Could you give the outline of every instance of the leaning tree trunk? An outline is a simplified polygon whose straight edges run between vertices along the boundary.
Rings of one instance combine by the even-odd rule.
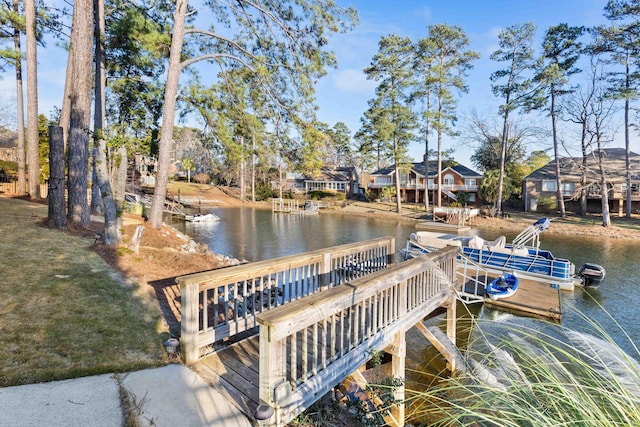
[[[17,125],[18,145],[17,150],[18,172],[17,191],[18,195],[26,195],[26,177],[25,138],[24,115],[23,77],[22,76],[22,56],[20,34],[20,27],[15,23],[14,32],[14,47],[19,56],[15,59],[16,82]],[[13,9],[15,14],[19,16],[20,10],[19,11],[20,2],[17,0],[13,0]]]
[[[35,199],[40,198],[39,183],[39,176],[40,172],[38,142],[38,102],[37,79],[36,24],[36,13],[35,0],[26,0],[25,4],[26,26],[26,39],[27,47],[26,51],[27,71],[27,155],[28,177],[28,190],[30,198]]]
[[[87,197],[89,145],[89,131],[93,80],[93,25],[94,21],[92,0],[77,0],[74,4],[74,20],[72,26],[72,39],[74,43],[71,55],[69,59],[73,61],[74,83],[70,95],[71,99],[70,112],[70,125],[68,149],[69,153],[68,178],[68,214],[72,221],[83,227],[89,226],[90,220],[90,215]]]
[[[50,144],[49,156],[50,174],[48,192],[48,223],[49,227],[59,229],[66,229],[67,225],[65,202],[65,170],[63,133],[61,127],[49,126],[49,146]]]
[[[149,216],[151,227],[160,228],[164,209],[164,204],[166,196],[169,167],[177,98],[179,78],[181,71],[181,65],[180,61],[184,36],[184,24],[189,0],[177,0],[174,15],[173,31],[165,91],[162,126],[159,146],[158,167],[151,209]]]
[[[93,186],[97,187],[99,191],[92,191],[92,196],[97,195],[103,203],[95,203],[102,206],[104,213],[104,244],[109,245],[117,245],[121,240],[121,234],[117,222],[117,211],[110,183],[107,162],[107,145],[103,135],[105,103],[105,61],[103,40],[104,36],[104,0],[94,0],[96,32],[95,55],[96,60],[95,75],[94,143],[93,175],[94,177]]]

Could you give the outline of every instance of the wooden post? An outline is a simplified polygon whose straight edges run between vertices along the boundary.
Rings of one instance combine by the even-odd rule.
[[[455,296],[451,296],[449,300],[447,307],[447,335],[452,343],[456,346],[456,317],[457,311],[456,300]]]
[[[49,157],[50,173],[48,193],[48,225],[53,228],[60,229],[66,229],[67,224],[67,220],[65,204],[65,168],[64,151],[63,128],[55,126],[49,126],[49,138],[50,150]]]
[[[181,332],[181,350],[183,359],[185,364],[193,364],[199,360],[198,330],[199,326],[199,283],[181,283],[181,303],[182,309]],[[204,309],[207,310],[206,303]]]
[[[278,396],[276,392],[276,386],[283,385],[280,390],[290,390],[285,378],[286,364],[285,350],[280,341],[275,341],[272,339],[274,335],[274,329],[273,325],[264,324],[258,319],[260,325],[259,334],[259,404],[266,404],[272,407],[275,413],[273,417],[267,421],[266,425],[273,426],[280,426],[282,414],[278,407],[278,397],[282,398],[286,396]]]
[[[406,331],[402,330],[394,335],[394,339],[392,344],[386,351],[393,356],[391,364],[392,368],[391,374],[393,378],[405,379],[406,337]],[[404,383],[394,390],[394,397],[397,402],[391,409],[391,413],[398,426],[404,426],[405,422],[405,388]]]
[[[393,240],[392,238],[387,249],[388,250],[387,255],[387,265],[390,266],[394,264],[394,258],[396,250],[395,245],[395,237]]]
[[[331,253],[327,252],[323,254],[322,263],[320,267],[320,278],[319,282],[320,290],[324,290],[331,286],[331,279],[330,275],[331,271]]]

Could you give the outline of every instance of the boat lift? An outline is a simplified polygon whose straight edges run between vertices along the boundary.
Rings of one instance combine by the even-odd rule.
[[[539,234],[544,231],[548,228],[550,224],[550,220],[545,217],[539,219],[533,224],[527,227],[522,231],[513,239],[512,243],[514,247],[532,247],[539,251],[540,242],[539,238]]]

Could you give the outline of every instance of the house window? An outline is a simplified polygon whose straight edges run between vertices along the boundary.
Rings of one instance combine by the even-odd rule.
[[[476,187],[476,179],[473,179],[465,178],[465,186],[468,187]]]
[[[574,183],[570,182],[564,183],[563,181],[562,186],[562,190],[564,195],[573,195],[574,191]]]
[[[443,181],[443,185],[447,186],[451,186],[454,185],[454,179],[453,175],[449,174],[446,174],[444,177]]]
[[[392,178],[387,176],[383,177],[376,177],[374,183],[380,185],[389,185],[393,183]]]
[[[476,193],[467,193],[468,195],[468,202],[475,202],[476,200]]]
[[[542,191],[545,192],[553,192],[557,191],[557,182],[554,180],[543,180],[542,183]]]
[[[428,179],[428,187],[429,189],[433,189],[434,187],[434,179]]]

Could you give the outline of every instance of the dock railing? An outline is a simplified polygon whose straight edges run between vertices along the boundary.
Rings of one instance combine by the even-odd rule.
[[[259,313],[288,304],[301,298],[325,290],[342,283],[387,267],[392,264],[395,253],[395,239],[390,236],[366,241],[343,245],[304,253],[183,276],[176,278],[181,290],[181,349],[185,364],[195,363],[202,356],[212,351],[214,343],[251,331],[257,326],[256,317]]]
[[[259,390],[261,403],[274,407],[275,416],[269,420],[269,425],[284,425],[370,359],[374,350],[378,351],[405,339],[398,337],[437,308],[451,302],[455,292],[457,247],[449,247],[424,256],[417,257],[384,270],[371,274],[267,312],[258,314],[260,329],[260,379]]]

